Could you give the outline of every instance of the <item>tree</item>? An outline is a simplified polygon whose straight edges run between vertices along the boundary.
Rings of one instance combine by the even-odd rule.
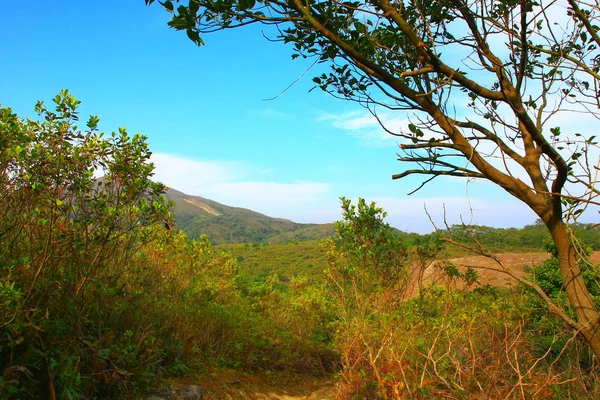
[[[401,237],[395,233],[393,228],[383,220],[387,214],[373,202],[369,204],[363,199],[359,199],[357,205],[352,205],[351,200],[341,197],[343,220],[336,222],[335,227],[336,239],[329,238],[325,243],[325,247],[328,251],[328,262],[331,266],[328,276],[331,280],[334,276],[341,281],[352,282],[355,286],[357,281],[362,282],[358,285],[363,296],[370,291],[378,291],[384,287],[396,288],[398,282],[406,278],[406,265],[407,253]]]
[[[273,25],[276,39],[293,45],[293,57],[314,58],[316,62],[329,64],[331,71],[313,78],[317,86],[336,97],[356,102],[369,110],[389,133],[398,137],[402,151],[398,158],[409,167],[392,177],[396,179],[415,174],[425,175],[423,185],[440,176],[451,176],[485,180],[496,184],[531,208],[546,226],[557,249],[561,277],[573,314],[559,307],[536,285],[535,290],[547,303],[549,310],[583,335],[596,355],[600,357],[600,314],[585,284],[577,261],[579,252],[570,235],[569,225],[591,204],[598,205],[595,175],[595,136],[558,125],[558,117],[584,115],[591,118],[599,118],[600,62],[597,3],[574,0],[542,1],[520,0],[495,1],[475,0],[371,0],[367,1],[301,0],[193,0],[186,2],[165,0],[157,2],[173,15],[169,25],[178,30],[185,30],[191,40],[201,46],[201,34],[253,24]],[[393,131],[381,117],[381,112],[410,113],[412,120],[406,131]]]
[[[129,136],[124,127],[106,137],[98,131],[98,117],[91,116],[83,129],[78,128],[80,102],[65,90],[53,99],[54,107],[49,109],[40,101],[35,108],[40,117],[34,120],[20,118],[9,108],[0,107],[0,243],[0,367],[4,374],[0,382],[0,397],[34,384],[46,391],[29,396],[53,399],[62,393],[65,397],[79,396],[82,380],[104,380],[104,367],[125,381],[129,376],[114,359],[107,357],[100,344],[115,325],[117,311],[110,307],[111,300],[123,298],[124,285],[118,285],[130,267],[137,250],[152,238],[151,226],[160,229],[170,218],[169,208],[162,194],[164,186],[150,180],[154,166],[149,162],[150,152],[143,135]],[[31,378],[25,383],[7,376],[18,373]]]

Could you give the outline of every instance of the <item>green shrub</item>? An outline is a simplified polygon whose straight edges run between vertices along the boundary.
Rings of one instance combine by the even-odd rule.
[[[110,391],[129,380],[129,374],[112,358],[112,348],[103,345],[111,334],[107,325],[111,312],[107,307],[107,294],[115,290],[114,285],[125,273],[136,250],[149,239],[142,227],[163,223],[168,217],[168,208],[161,196],[162,186],[149,180],[153,167],[148,161],[150,153],[142,135],[129,136],[124,128],[106,137],[97,132],[98,117],[90,117],[85,131],[77,127],[79,101],[64,90],[54,98],[55,108],[49,111],[41,101],[36,106],[39,120],[20,119],[8,108],[0,108],[0,210],[0,297],[2,304],[0,315],[0,364],[5,372],[12,371],[0,388],[7,392],[21,391],[20,396],[39,396],[53,398],[58,392],[67,397],[77,397],[92,387]]]

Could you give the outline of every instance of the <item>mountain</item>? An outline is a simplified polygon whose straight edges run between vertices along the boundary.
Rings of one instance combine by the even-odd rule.
[[[165,193],[166,197],[174,202],[174,211],[177,227],[186,233],[190,238],[197,239],[203,234],[207,234],[212,244],[231,243],[274,243],[320,239],[334,234],[334,224],[306,224],[296,223],[286,219],[270,217],[254,211],[242,208],[228,206],[199,196],[188,195],[174,189],[168,188]]]

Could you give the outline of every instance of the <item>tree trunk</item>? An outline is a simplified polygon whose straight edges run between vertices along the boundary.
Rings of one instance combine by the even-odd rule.
[[[577,322],[582,325],[581,333],[583,334],[596,356],[600,359],[600,315],[585,283],[578,262],[578,258],[574,247],[566,227],[562,219],[553,217],[546,224],[549,230],[556,248],[559,264],[560,272],[569,302],[575,313]]]

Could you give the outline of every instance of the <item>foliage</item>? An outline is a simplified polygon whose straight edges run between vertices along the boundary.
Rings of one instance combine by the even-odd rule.
[[[216,247],[231,254],[237,260],[240,274],[244,275],[265,277],[275,275],[282,281],[288,282],[294,277],[303,276],[314,282],[323,282],[324,278],[325,253],[322,248],[321,241],[305,241],[297,242],[266,244],[223,244]]]
[[[364,199],[359,199],[357,206],[352,205],[350,200],[341,197],[343,221],[336,222],[336,238],[329,240],[326,244],[326,248],[335,250],[335,254],[328,253],[328,258],[337,255],[343,259],[343,263],[337,265],[335,269],[330,269],[329,275],[336,274],[342,280],[355,282],[358,278],[365,282],[371,279],[378,282],[381,286],[388,286],[390,282],[395,282],[401,279],[404,272],[403,263],[406,256],[406,252],[400,239],[389,225],[383,221],[387,214],[374,203],[367,204]]]
[[[536,282],[545,293],[564,307],[568,309],[568,300],[565,295],[564,290],[564,285],[560,276],[559,267],[556,250],[552,242],[548,240],[545,247],[552,257],[541,264],[533,268],[531,280]],[[598,306],[600,306],[600,268],[590,264],[589,258],[589,254],[584,254],[580,262],[580,266],[582,274],[591,295]]]
[[[106,138],[97,131],[98,117],[90,117],[85,131],[77,127],[79,102],[65,90],[53,99],[55,106],[51,111],[41,101],[35,106],[40,120],[19,119],[8,107],[0,109],[0,207],[3,211],[0,221],[0,297],[3,303],[0,318],[0,363],[26,382],[45,382],[48,397],[53,398],[56,390],[68,397],[76,396],[84,384],[84,378],[97,382],[105,378],[97,373],[102,363],[114,376],[121,373],[110,357],[110,353],[96,348],[106,333],[105,324],[109,315],[105,307],[106,291],[126,273],[128,264],[138,248],[150,239],[141,228],[162,223],[169,215],[168,209],[160,194],[163,187],[149,180],[153,167],[148,161],[150,153],[142,135],[129,136],[124,128]],[[4,382],[4,389],[10,391],[16,387],[13,379]]]
[[[545,250],[546,243],[550,238],[546,227],[540,220],[537,223],[525,226],[522,228],[497,228],[485,226],[469,225],[452,225],[443,234],[458,242],[468,244],[475,239],[485,247],[494,251],[536,251]],[[600,250],[600,228],[589,223],[578,223],[574,228],[574,234],[577,239],[581,241],[582,246],[587,247],[593,250]]]
[[[205,235],[194,241],[170,227],[170,206],[161,195],[163,187],[151,181],[150,152],[142,135],[130,137],[124,128],[107,137],[97,132],[98,119],[92,116],[83,132],[76,126],[78,101],[65,90],[54,99],[54,112],[38,102],[39,120],[20,119],[10,109],[0,108],[0,206],[5,211],[0,218],[0,398],[125,398],[137,396],[166,377],[208,374],[219,368],[281,370],[323,375],[340,367],[340,389],[343,396],[390,398],[450,396],[466,398],[482,397],[591,398],[598,395],[592,353],[577,338],[548,316],[545,307],[528,292],[499,294],[494,288],[460,291],[420,281],[416,293],[410,288],[415,272],[424,272],[440,254],[441,244],[436,234],[424,237],[400,233],[384,222],[385,211],[360,199],[356,205],[342,198],[342,221],[336,223],[336,234],[318,249],[316,242],[213,247]],[[541,286],[560,304],[560,282],[550,261],[536,272]],[[448,282],[465,281],[468,289],[478,276],[471,270],[463,271],[449,263],[440,263]],[[325,267],[326,282],[318,282],[316,271]]]
[[[136,326],[148,324],[153,326],[152,331],[159,341],[157,348],[161,355],[160,366],[168,374],[179,373],[216,367],[294,369],[316,372],[320,370],[319,357],[329,357],[330,351],[322,333],[325,315],[324,311],[326,300],[300,278],[292,281],[288,287],[272,276],[262,279],[252,279],[237,274],[237,261],[228,254],[212,247],[205,236],[199,241],[192,241],[182,233],[163,232],[137,254],[132,275],[124,277],[123,284],[136,302],[123,305],[123,320],[134,321]]]

